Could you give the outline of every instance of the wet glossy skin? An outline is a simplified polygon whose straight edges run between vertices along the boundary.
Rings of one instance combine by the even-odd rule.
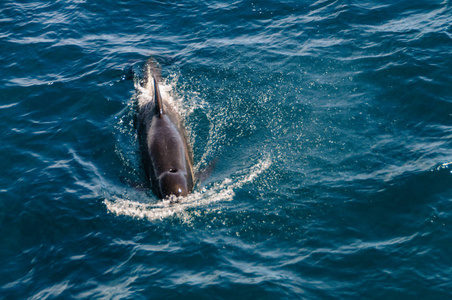
[[[192,191],[194,184],[192,160],[187,143],[186,136],[178,115],[161,98],[156,80],[154,78],[155,90],[155,95],[154,103],[151,102],[140,108],[138,133],[139,135],[143,165],[151,187],[153,191],[158,197],[162,199],[172,195],[179,196],[185,196]]]

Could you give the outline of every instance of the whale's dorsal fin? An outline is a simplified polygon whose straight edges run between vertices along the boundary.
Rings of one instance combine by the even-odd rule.
[[[156,116],[157,114],[160,118],[163,114],[163,103],[159,88],[158,82],[155,76],[153,76],[154,82],[154,96],[155,110]]]

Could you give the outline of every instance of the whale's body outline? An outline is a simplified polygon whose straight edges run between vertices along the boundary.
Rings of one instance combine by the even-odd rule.
[[[171,196],[186,196],[193,190],[195,183],[193,168],[193,155],[189,145],[187,135],[180,116],[174,108],[161,96],[158,80],[156,74],[152,74],[152,68],[148,67],[147,79],[144,84],[146,89],[150,90],[150,84],[153,84],[154,97],[153,101],[148,101],[138,106],[138,133],[141,157],[144,170],[150,186],[155,195],[161,199]]]

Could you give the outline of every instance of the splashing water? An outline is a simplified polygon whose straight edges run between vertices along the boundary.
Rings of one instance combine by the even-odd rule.
[[[186,221],[190,220],[189,209],[196,208],[206,207],[214,203],[222,201],[231,201],[235,194],[235,190],[240,188],[246,184],[253,182],[257,177],[271,166],[271,159],[269,156],[260,160],[249,169],[247,173],[240,176],[236,179],[226,178],[222,182],[217,183],[210,187],[204,187],[199,191],[191,194],[186,197],[182,197],[175,199],[165,199],[155,204],[142,203],[134,200],[123,199],[117,196],[112,196],[114,200],[105,199],[103,203],[105,204],[109,212],[119,215],[123,215],[133,217],[139,219],[147,219],[151,221],[170,217],[174,216]],[[177,199],[178,202],[174,203]]]
[[[134,83],[135,88],[137,92],[136,95],[138,101],[138,105],[141,107],[145,105],[149,102],[154,102],[154,85],[152,69],[150,66],[145,66],[147,67],[146,72],[147,73],[146,78],[147,80],[144,84],[140,84],[140,80],[136,79]],[[163,82],[159,82],[159,88],[162,98],[166,100],[164,101],[179,112],[182,110],[180,101],[175,101],[171,94],[172,86],[170,83]]]
[[[235,190],[253,181],[263,172],[269,168],[272,162],[270,156],[264,154],[255,164],[245,170],[240,170],[221,181],[202,188],[185,197],[165,199],[154,203],[149,203],[155,200],[144,200],[140,197],[121,196],[108,192],[103,202],[106,206],[108,211],[117,215],[124,215],[139,219],[156,220],[175,216],[188,223],[191,218],[189,209],[205,207],[220,201],[230,201],[234,198]],[[178,112],[185,121],[198,109],[202,110],[210,121],[208,139],[203,153],[195,167],[195,171],[201,169],[202,165],[208,164],[208,157],[214,154],[217,142],[223,138],[216,131],[221,121],[216,121],[207,102],[196,95],[190,95],[190,97],[173,95],[173,86],[176,85],[177,77],[173,77],[159,83],[162,96],[168,104]],[[130,152],[130,143],[126,139],[131,139],[136,144],[136,134],[131,124],[122,120],[130,117],[133,112],[131,104],[128,109],[119,120],[116,129],[124,135],[121,144],[117,148],[118,155],[123,161],[124,165],[135,167],[134,173],[137,173],[136,164],[129,162],[135,160]],[[133,99],[140,106],[146,105],[150,101],[154,101],[154,90],[152,76],[152,69],[148,66],[146,71],[148,82],[142,84],[135,79],[135,86],[136,92]],[[193,146],[195,139],[195,134],[189,122],[185,122],[190,142]]]

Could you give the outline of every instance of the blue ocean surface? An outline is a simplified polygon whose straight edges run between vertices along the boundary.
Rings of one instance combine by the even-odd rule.
[[[0,133],[0,299],[452,299],[452,4],[450,0],[313,0],[161,1],[3,0],[0,5]],[[151,56],[158,62],[162,73],[162,87],[183,119],[193,149],[195,167],[198,172],[217,162],[209,177],[197,184],[193,193],[176,204],[158,200],[150,191],[139,187],[145,178],[140,158],[135,125],[137,82],[143,74],[143,66]]]

